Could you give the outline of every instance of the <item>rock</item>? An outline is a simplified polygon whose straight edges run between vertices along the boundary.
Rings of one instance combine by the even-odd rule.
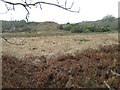
[[[29,49],[33,50],[36,50],[38,48],[34,47]]]
[[[36,50],[38,48],[32,48],[32,50]]]
[[[46,63],[46,60],[42,59],[35,59],[35,60],[31,62],[35,64]]]
[[[57,57],[58,56],[54,53],[50,53],[47,57],[48,61],[49,59],[53,59]]]

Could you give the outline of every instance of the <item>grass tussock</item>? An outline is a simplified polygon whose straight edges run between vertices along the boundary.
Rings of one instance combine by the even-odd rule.
[[[120,88],[120,83],[119,79],[120,77],[116,76],[113,76],[110,70],[112,70],[117,73],[120,73],[120,68],[119,53],[120,49],[118,45],[111,45],[107,46],[101,47],[100,48],[99,50],[88,50],[81,53],[77,53],[76,55],[70,55],[70,54],[58,57],[55,59],[47,61],[45,57],[39,57],[39,60],[46,60],[43,62],[38,63],[40,64],[32,64],[31,61],[35,61],[36,57],[29,56],[21,60],[16,57],[9,55],[3,54],[2,56],[3,78],[2,76],[3,81],[2,84],[4,89],[5,88],[36,88],[47,87],[52,88],[56,87],[69,88],[73,87],[74,88],[106,88],[106,85],[102,82],[107,81],[108,81],[109,86],[112,88]]]

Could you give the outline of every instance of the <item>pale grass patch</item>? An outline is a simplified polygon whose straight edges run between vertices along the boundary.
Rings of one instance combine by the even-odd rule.
[[[93,48],[97,48],[101,45],[109,45],[113,44],[118,43],[118,34],[116,33],[105,33],[101,34],[97,33],[98,34],[78,34],[74,35],[60,36],[46,36],[32,37],[10,38],[9,39],[10,41],[15,42],[23,42],[21,41],[25,42],[25,45],[18,46],[14,45],[12,45],[4,41],[2,41],[3,45],[2,46],[3,52],[6,52],[11,54],[14,53],[14,54],[19,56],[19,57],[23,56],[27,54],[31,54],[39,56],[45,55],[48,56],[50,54],[53,56],[51,57],[62,55],[68,53],[75,53],[77,51],[83,51],[87,49]],[[56,55],[53,55],[50,53],[54,53]],[[84,41],[81,41],[82,40]]]

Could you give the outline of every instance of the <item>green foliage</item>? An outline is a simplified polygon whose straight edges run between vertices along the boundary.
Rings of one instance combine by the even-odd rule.
[[[101,26],[108,27],[112,30],[118,30],[119,25],[118,24],[118,18],[116,18],[111,15],[108,15],[104,17],[100,20],[94,21],[84,21],[79,23],[80,26],[84,25],[91,26],[100,27]]]
[[[29,25],[37,25],[39,23],[37,22],[29,22],[25,24]]]
[[[120,32],[120,16],[118,19],[118,32]]]
[[[85,39],[81,39],[80,42],[86,42],[91,40]]]
[[[17,32],[29,31],[30,29],[31,28],[27,29],[27,27],[24,31],[24,29],[22,30],[20,29],[27,25],[37,25],[39,23],[35,22],[27,22],[24,20],[20,20],[22,21],[2,21],[2,32],[15,32],[19,31]]]
[[[108,16],[103,17],[103,19],[96,21],[85,21],[78,23],[72,24],[68,23],[61,26],[59,27],[62,27],[63,30],[70,31],[73,33],[82,33],[97,32],[106,32],[114,30],[118,30],[118,28],[120,28],[119,26],[120,26],[120,25],[119,25],[120,21],[117,21],[119,20],[111,15],[106,15]]]
[[[71,24],[69,22],[66,24]]]
[[[110,28],[108,27],[100,27],[101,32],[105,32],[110,31]]]
[[[28,27],[25,28],[18,28],[13,31],[13,32],[17,33],[15,32],[28,32],[29,33],[37,31],[34,29],[32,29]]]
[[[83,33],[86,33],[91,32],[89,31],[91,30],[87,29],[83,31],[85,32]]]
[[[74,33],[83,33],[96,32],[106,32],[110,31],[110,28],[108,27],[103,26],[99,27],[101,26],[98,27],[91,25],[92,26],[88,25],[90,26],[84,25],[80,26],[74,26],[71,28],[71,32]]]
[[[96,32],[107,32],[111,30],[111,27],[108,25],[103,26],[105,25],[95,25],[97,24],[93,25],[86,25],[88,24],[83,25],[78,23],[74,24],[67,24],[61,25],[58,27],[66,31],[71,31],[71,33],[83,33]],[[111,18],[110,20],[112,20]]]
[[[94,25],[89,25],[91,26],[87,26],[87,29],[92,32],[94,32],[96,28]]]
[[[68,22],[67,24],[63,24],[59,25],[58,26],[57,28],[62,30],[69,31],[73,33],[82,33],[97,32],[106,32],[114,30],[116,30],[120,29],[120,22],[119,18],[116,18],[111,15],[108,15],[104,17],[100,20],[96,21],[85,21],[78,23],[76,23],[72,24]],[[18,32],[16,31],[20,32],[33,31],[35,30],[30,30],[30,28],[28,29],[26,28],[25,30],[25,26],[37,25],[39,23],[35,22],[27,22],[24,20],[20,20],[22,21],[2,21],[2,32]],[[51,27],[46,28],[49,30]]]
[[[63,25],[63,29],[67,31],[70,31],[74,25],[72,24],[68,24],[64,26]]]
[[[71,33],[80,33],[81,32],[79,27],[77,26],[73,26],[71,29]]]
[[[102,21],[107,21],[105,20],[110,21],[112,21],[116,18],[111,15],[106,15],[108,16],[103,17]]]
[[[63,27],[64,26],[60,25],[56,28],[61,29],[63,29]]]
[[[22,28],[24,29],[20,30],[20,32],[31,32],[31,28]]]

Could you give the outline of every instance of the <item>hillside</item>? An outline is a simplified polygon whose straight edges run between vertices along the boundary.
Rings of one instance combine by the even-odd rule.
[[[77,24],[79,25],[89,25],[102,26],[108,26],[113,30],[118,30],[118,18],[114,18],[114,16],[112,19],[108,18],[103,19],[95,21],[84,21]]]
[[[34,32],[38,31],[36,32],[41,31],[55,31],[60,29],[57,28],[59,24],[56,24],[58,23],[48,21],[44,22],[27,22],[23,20],[19,21],[2,21],[2,32]]]
[[[118,31],[118,29],[119,27],[117,26],[120,26],[118,22],[119,20],[119,19],[114,17],[110,15],[104,17],[100,20],[94,21],[83,21],[78,23],[70,24],[72,23],[63,24],[59,26],[59,29],[67,31],[70,31],[72,33],[83,33],[98,32],[114,32]]]
[[[41,22],[36,25],[27,25],[22,28],[30,28],[34,30],[40,31],[44,31],[42,30],[47,31],[54,31],[59,30],[56,28],[60,25],[59,24],[54,22],[47,21],[45,22]]]
[[[91,32],[103,32],[114,31],[118,30],[119,22],[118,24],[119,19],[114,17],[110,15],[104,17],[100,20],[94,21],[84,21],[77,23],[71,23],[63,24],[59,24],[55,22],[48,21],[44,22],[26,22],[25,20],[17,21],[2,21],[2,32],[36,32],[37,30],[37,32],[41,31],[39,32],[44,31],[68,31],[74,33],[82,33],[86,32],[84,33]]]

